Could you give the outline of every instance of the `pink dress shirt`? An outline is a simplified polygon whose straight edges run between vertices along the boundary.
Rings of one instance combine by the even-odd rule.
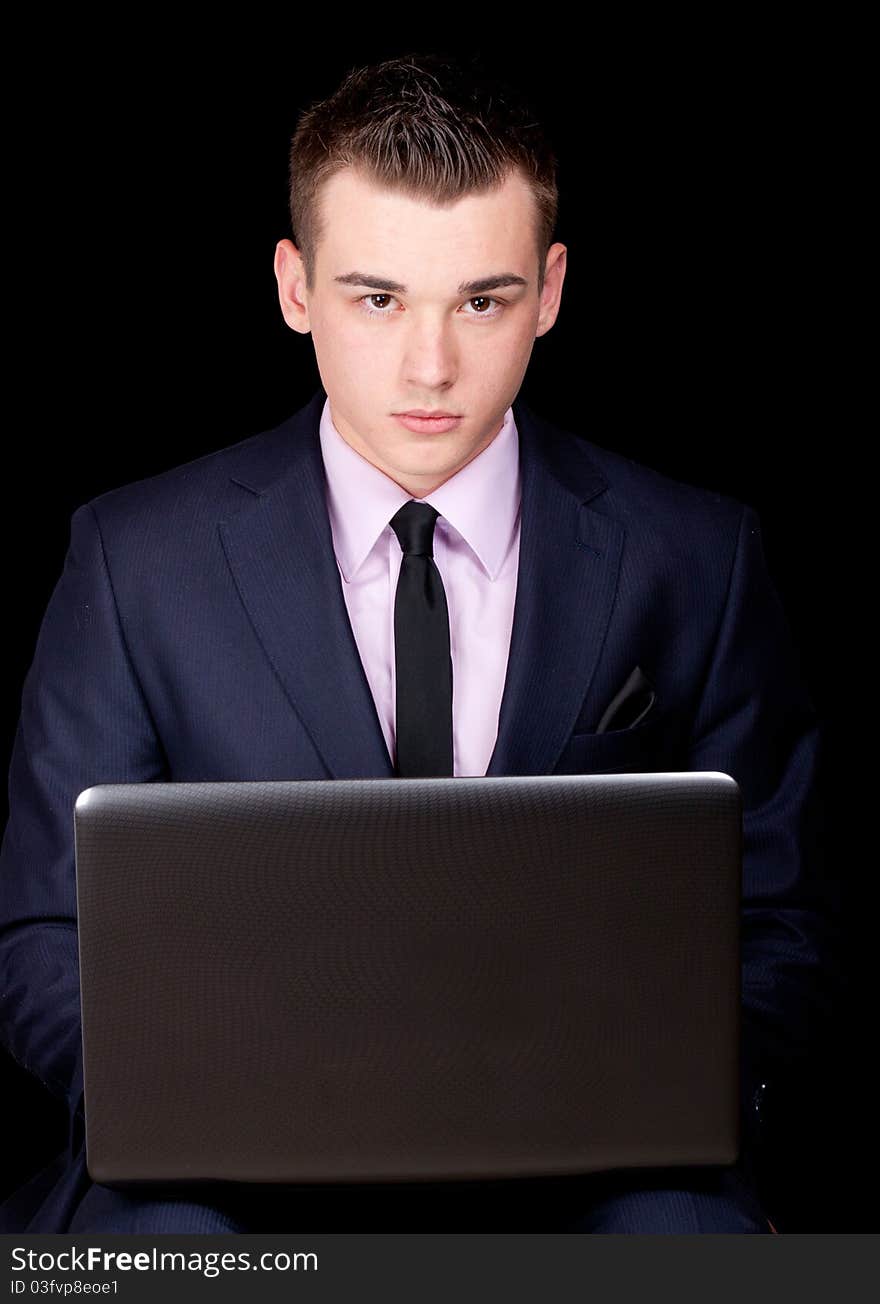
[[[497,737],[499,712],[507,668],[517,580],[520,534],[519,440],[511,408],[507,410],[501,430],[478,456],[422,500],[439,511],[434,534],[434,559],[444,585],[449,614],[453,686],[453,775],[485,776]],[[388,521],[412,495],[355,451],[336,430],[326,398],[320,421],[320,442],[326,477],[326,494],[335,554],[352,629],[392,762],[396,764],[395,727],[396,686],[393,626],[394,600],[403,551]]]

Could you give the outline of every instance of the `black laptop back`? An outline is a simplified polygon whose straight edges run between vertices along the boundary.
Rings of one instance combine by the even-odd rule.
[[[614,775],[98,785],[79,794],[75,817],[88,1169],[96,1181],[376,1182],[535,1176],[643,1166],[733,1163],[739,1148],[738,1068],[740,979],[741,805],[737,783],[725,774],[688,772]]]

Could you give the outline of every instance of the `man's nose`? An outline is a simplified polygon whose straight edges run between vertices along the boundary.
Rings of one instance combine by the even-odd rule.
[[[457,376],[459,364],[458,345],[451,323],[431,319],[416,323],[411,328],[406,339],[403,364],[405,378],[414,388],[419,385],[433,388],[439,385],[452,383]]]

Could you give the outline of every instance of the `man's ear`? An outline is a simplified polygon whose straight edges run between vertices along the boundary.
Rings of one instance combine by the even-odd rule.
[[[274,261],[274,268],[282,313],[288,326],[299,333],[309,333],[310,327],[307,297],[305,271],[302,258],[299,251],[290,239],[282,239],[276,246]]]
[[[559,242],[552,244],[546,255],[544,282],[539,308],[536,337],[544,334],[553,326],[559,312],[562,288],[566,269],[567,247]]]

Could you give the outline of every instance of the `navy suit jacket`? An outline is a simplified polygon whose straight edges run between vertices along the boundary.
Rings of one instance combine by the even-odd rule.
[[[60,1231],[86,1188],[72,807],[78,794],[90,785],[119,782],[332,779],[393,776],[394,772],[351,628],[333,550],[318,432],[325,392],[320,388],[305,406],[278,426],[155,476],[101,494],[73,512],[68,555],[44,616],[24,688],[9,777],[10,811],[0,861],[0,1028],[11,1054],[70,1104],[70,1140],[26,1230]],[[821,859],[819,764],[822,734],[778,596],[767,570],[756,510],[728,496],[684,484],[547,423],[518,398],[513,402],[522,472],[521,545],[509,661],[489,776],[644,770],[714,770],[734,776],[743,798],[743,1100],[749,1108],[757,1082],[800,1050],[831,996],[833,919]],[[606,708],[638,665],[656,690],[652,708],[631,727],[596,730]]]

